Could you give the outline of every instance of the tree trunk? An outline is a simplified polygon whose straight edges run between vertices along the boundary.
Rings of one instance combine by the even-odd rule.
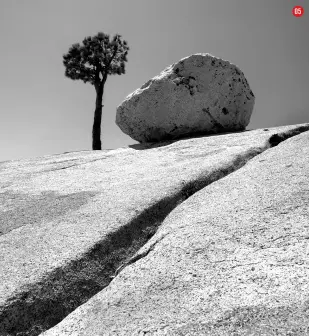
[[[95,150],[101,150],[101,129],[102,109],[102,102],[103,98],[104,82],[99,83],[96,87],[95,85],[96,91],[96,103],[95,107],[94,120],[92,132],[92,149]]]

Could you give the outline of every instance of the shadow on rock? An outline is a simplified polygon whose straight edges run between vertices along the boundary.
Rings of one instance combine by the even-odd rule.
[[[156,142],[152,142],[142,143],[130,145],[127,147],[129,147],[136,150],[144,150],[166,146],[182,140],[194,139],[195,138],[219,136],[230,134],[234,134],[247,132],[253,130],[244,130],[242,131],[225,132],[219,133],[208,133],[210,132],[204,133],[206,132],[195,133],[191,135],[186,134],[182,137],[178,137],[177,139],[168,139],[168,138],[164,141]]]

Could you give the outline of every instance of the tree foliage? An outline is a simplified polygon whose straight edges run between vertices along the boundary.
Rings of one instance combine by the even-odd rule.
[[[65,67],[65,76],[73,80],[81,80],[85,83],[88,82],[96,86],[105,83],[108,75],[116,74],[120,75],[125,73],[125,65],[129,48],[126,41],[121,39],[121,35],[117,34],[110,40],[109,35],[99,31],[98,35],[85,37],[81,45],[78,43],[72,45],[67,54],[63,55],[63,63]]]

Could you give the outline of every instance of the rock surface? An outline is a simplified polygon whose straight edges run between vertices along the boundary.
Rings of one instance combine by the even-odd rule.
[[[287,302],[300,304],[305,295],[307,271],[304,250],[308,220],[305,203],[308,198],[308,148],[309,124],[303,124],[189,139],[152,145],[135,145],[129,148],[98,152],[81,152],[0,163],[1,198],[0,235],[0,335],[11,336],[37,335],[50,328],[45,335],[143,335],[142,330],[149,330],[149,335],[182,335],[180,329],[187,330],[183,335],[201,335],[209,322],[219,332],[223,326],[230,327],[248,307],[248,314],[253,312],[253,305],[265,313],[272,312],[277,303],[282,306],[282,317],[287,311]],[[223,315],[236,308],[236,312],[219,322]],[[280,287],[272,287],[274,279]]]
[[[309,223],[309,131],[288,140],[254,158],[239,170],[199,191],[170,213],[155,236],[138,252],[139,257],[116,277],[109,286],[71,314],[57,326],[42,335],[44,336],[77,335],[174,335],[212,335],[309,335],[309,257],[308,253]]]
[[[255,100],[254,96],[242,71],[236,66],[225,60],[220,59],[208,54],[196,54],[182,59],[178,62],[168,67],[157,76],[151,79],[140,88],[128,96],[122,104],[117,108],[116,123],[122,131],[134,139],[142,143],[147,142],[154,142],[202,134],[218,133],[244,130],[249,123]]]

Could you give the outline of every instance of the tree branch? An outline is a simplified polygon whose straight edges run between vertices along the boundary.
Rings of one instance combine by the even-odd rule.
[[[112,56],[110,61],[106,67],[106,72],[105,70],[106,74],[109,69],[109,67],[115,56],[118,50],[117,46],[116,44],[113,55]]]

